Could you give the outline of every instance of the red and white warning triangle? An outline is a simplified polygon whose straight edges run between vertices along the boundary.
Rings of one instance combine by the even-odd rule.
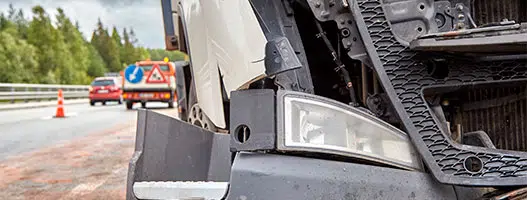
[[[159,66],[160,65],[156,65],[158,64],[154,65],[149,75],[146,80],[146,83],[165,83],[167,82],[164,75],[163,75]]]

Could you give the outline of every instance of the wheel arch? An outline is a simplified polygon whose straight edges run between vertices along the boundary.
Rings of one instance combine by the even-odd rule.
[[[212,102],[209,98],[200,97],[199,93],[204,93],[196,87],[195,80],[196,77],[193,69],[191,47],[189,44],[189,36],[187,28],[187,20],[185,17],[182,1],[178,0],[174,0],[170,2],[178,4],[176,7],[178,15],[178,21],[179,41],[179,50],[187,54],[189,58],[189,63],[187,67],[183,67],[185,89],[184,89],[186,96],[184,103],[186,102],[185,109],[190,109],[192,105],[189,105],[191,100],[191,88],[193,85],[196,93],[197,102]],[[211,80],[213,82],[217,82],[221,85],[220,90],[216,91],[220,94],[220,98],[218,102],[221,102],[220,105],[211,106],[217,110],[213,111],[210,109],[203,109],[202,107],[204,113],[208,116],[214,125],[220,128],[227,128],[227,119],[228,115],[226,115],[224,107],[224,99],[228,99],[226,98],[221,90],[223,90],[223,81],[222,81],[219,69],[217,71],[217,79]],[[212,112],[221,113],[220,115],[211,115]],[[175,6],[170,5],[171,9]],[[178,106],[179,108],[179,101]]]

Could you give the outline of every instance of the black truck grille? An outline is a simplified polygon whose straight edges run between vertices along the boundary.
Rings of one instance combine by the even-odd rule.
[[[461,113],[461,123],[463,128],[463,132],[470,132],[482,130],[487,133],[497,149],[502,149],[522,151],[527,151],[527,120],[527,86],[519,86],[521,87],[474,89],[466,93],[460,97],[465,100]]]
[[[432,112],[423,96],[424,90],[440,87],[454,88],[460,85],[472,85],[476,83],[487,83],[498,84],[496,81],[527,80],[527,63],[523,60],[516,60],[500,62],[482,62],[455,60],[448,60],[449,75],[443,78],[435,77],[429,73],[426,66],[419,58],[426,56],[419,52],[413,51],[397,40],[387,19],[381,0],[357,0],[352,2],[352,13],[355,17],[358,28],[373,66],[380,78],[379,79],[397,112],[416,148],[420,153],[428,168],[439,182],[460,185],[487,186],[524,185],[527,181],[527,154],[524,152],[476,148],[456,144],[449,139],[447,134],[440,127],[442,122],[433,117]],[[504,2],[498,0],[494,2]]]
[[[504,19],[513,20],[517,22],[527,22],[527,0],[472,0],[472,15],[475,21],[479,25],[481,25],[493,22],[499,22]]]

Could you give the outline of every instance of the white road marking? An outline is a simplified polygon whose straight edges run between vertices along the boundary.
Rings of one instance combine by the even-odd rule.
[[[74,188],[73,188],[69,194],[62,197],[61,200],[66,199],[70,199],[73,197],[78,197],[92,192],[100,186],[104,184],[111,176],[110,174],[103,179],[101,179],[97,181],[89,183],[83,183],[78,185]],[[119,168],[112,170],[112,175],[117,174],[128,168],[126,167],[119,167]]]
[[[68,112],[70,113],[65,113],[65,116],[68,117],[74,117],[80,115],[76,112]],[[39,118],[42,120],[49,120],[54,118],[52,114],[51,116],[46,116]]]
[[[67,113],[69,112],[65,113],[65,116],[68,117],[78,116],[78,113],[76,112]]]
[[[121,172],[122,171],[127,169],[127,167],[121,167],[119,168],[118,168],[112,171],[112,174],[117,174]]]
[[[71,192],[67,195],[60,199],[71,199],[71,197],[78,197],[78,195],[82,195],[87,194],[91,192],[103,184],[108,179],[103,179],[98,181],[85,184],[80,184],[73,188]]]

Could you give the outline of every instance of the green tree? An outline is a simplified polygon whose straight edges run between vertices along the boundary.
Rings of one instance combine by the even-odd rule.
[[[9,22],[9,21],[4,14],[5,13],[0,13],[0,31],[4,30],[8,24]]]
[[[64,41],[64,36],[52,25],[49,17],[45,11],[41,6],[32,7],[33,17],[28,29],[28,43],[35,46],[37,50],[39,67],[38,71],[39,77],[41,83],[62,83],[67,84],[73,82],[74,76],[74,71],[72,67],[73,63],[72,57],[68,50],[67,46]]]
[[[134,46],[131,41],[129,33],[128,33],[126,28],[124,28],[123,31],[123,45],[121,53],[122,61],[125,65],[127,65],[135,62],[139,60],[141,60],[140,59],[136,57],[135,51],[136,51]]]
[[[131,44],[135,46],[136,44],[137,46],[138,40],[136,37],[135,32],[133,29],[133,28],[131,28],[129,34],[129,39]]]
[[[15,9],[12,4],[9,5],[8,16],[8,20],[12,22],[13,22],[16,27],[18,33],[21,38],[26,39],[27,39],[27,34],[29,23],[27,19],[26,19],[22,10],[23,9]]]
[[[119,57],[120,59],[121,65],[126,66],[126,63],[128,62],[125,61],[126,57],[126,55],[124,51],[123,41],[116,27],[114,26],[112,30],[112,34],[111,36],[113,41],[117,44],[119,53]]]
[[[108,67],[111,72],[117,72],[121,70],[122,70],[122,65],[120,59],[120,51],[119,47],[115,42],[114,40],[109,40],[107,46],[108,44],[108,55],[110,58],[109,62],[108,63]]]
[[[112,30],[112,34],[111,36],[112,38],[119,47],[123,46],[122,45],[122,42],[121,37],[115,26],[114,26]]]
[[[0,31],[2,31],[7,32],[13,36],[18,36],[18,32],[14,23],[11,21],[2,13],[0,16]]]
[[[91,42],[98,51],[101,56],[105,62],[107,67],[108,67],[108,71],[113,72],[117,72],[123,69],[120,60],[120,52],[119,47],[115,41],[109,36],[108,31],[104,27],[104,26],[99,18],[97,25],[97,27],[92,36]]]
[[[57,27],[60,33],[62,33],[64,37],[63,38],[67,48],[72,57],[73,62],[69,68],[71,68],[74,70],[73,75],[72,84],[82,84],[90,82],[87,72],[89,63],[90,65],[88,48],[84,39],[80,31],[64,13],[63,9],[58,8],[56,17],[57,23]]]
[[[103,76],[106,71],[106,65],[103,59],[95,48],[95,47],[88,43],[87,45],[89,53],[89,57],[88,57],[90,62],[87,70],[87,74],[91,77],[96,77]]]
[[[36,48],[32,46],[23,40],[16,37],[5,31],[0,31],[0,63],[2,63],[0,73],[0,82],[15,83],[37,83],[38,81],[34,78],[33,73],[38,67],[36,52]]]
[[[144,60],[148,58],[151,58],[150,54],[146,48],[140,47],[136,49],[136,53],[138,60]]]
[[[125,66],[140,60],[151,58],[151,54],[158,60],[162,60],[166,55],[172,60],[178,60],[178,55],[160,50],[151,50],[139,46],[133,29],[125,30],[120,34],[116,27],[112,27],[111,36],[99,19],[89,42],[85,40],[80,30],[79,24],[66,16],[63,9],[57,7],[56,22],[53,26],[50,18],[42,6],[37,5],[32,8],[32,18],[26,18],[22,10],[10,5],[6,13],[0,13],[0,62],[2,63],[0,73],[0,82],[52,83],[67,84],[88,84],[93,77],[103,76],[105,72],[118,72]]]
[[[133,59],[131,60],[134,62],[139,60],[143,60],[151,57],[150,56],[149,52],[146,49],[141,47],[137,47],[138,45],[138,39],[137,39],[134,31],[133,28],[131,28],[129,34],[128,32],[129,38],[129,42],[131,45],[132,50],[133,49],[132,54],[131,54]]]
[[[148,49],[149,54],[150,53],[152,61],[153,60],[162,60],[166,57],[168,57],[170,61],[184,60],[185,55],[183,52],[177,51],[167,51],[163,49]]]

